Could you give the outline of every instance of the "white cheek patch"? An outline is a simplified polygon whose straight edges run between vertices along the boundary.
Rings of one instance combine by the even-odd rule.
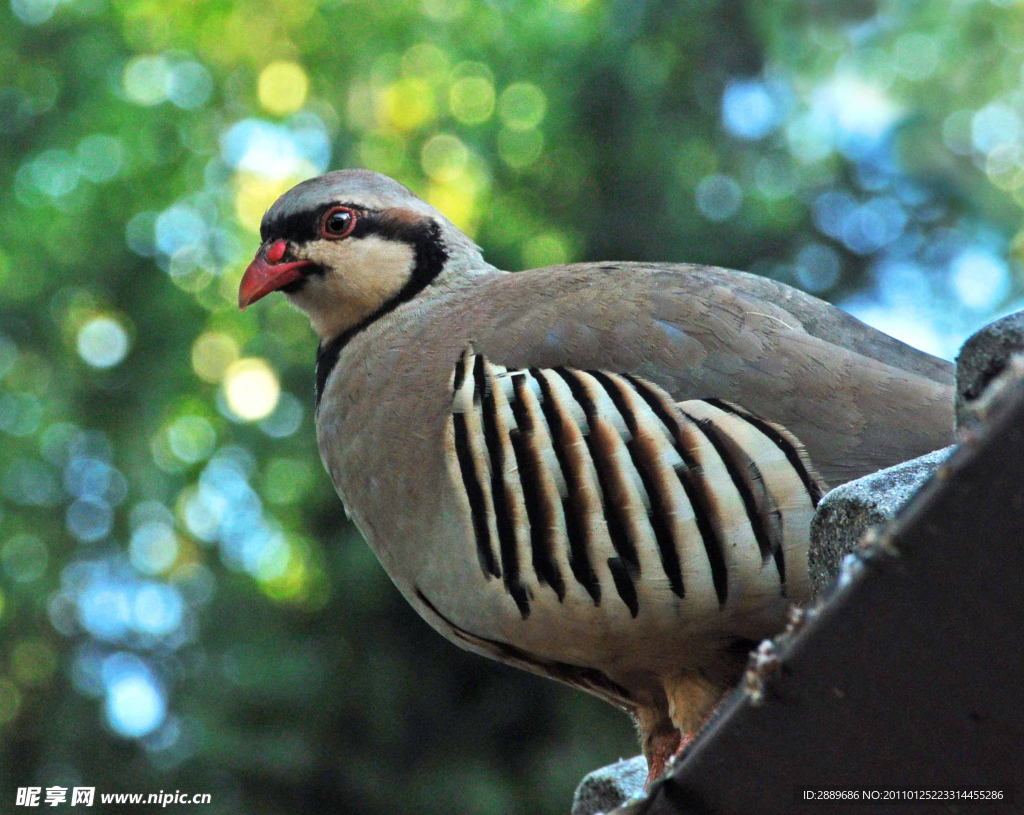
[[[385,239],[375,234],[365,237],[331,242],[319,241],[307,248],[306,256],[320,264],[326,271],[324,275],[311,277],[304,289],[295,297],[295,303],[309,314],[313,327],[321,337],[332,337],[365,319],[398,294],[411,277],[415,262],[414,248],[405,242]]]
[[[405,242],[385,239],[375,234],[367,237],[340,242],[335,246],[333,267],[341,273],[336,275],[347,297],[355,301],[362,302],[374,310],[400,291],[411,277],[415,261],[414,248]]]

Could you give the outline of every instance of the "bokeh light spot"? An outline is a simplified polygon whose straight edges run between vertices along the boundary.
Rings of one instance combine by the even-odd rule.
[[[854,74],[840,73],[818,86],[813,95],[813,116],[823,117],[827,127],[836,131],[835,135],[839,147],[851,156],[870,147],[882,139],[899,119],[903,109],[886,93],[885,89]]]
[[[191,415],[178,418],[168,429],[168,439],[171,450],[177,457],[188,463],[195,463],[209,457],[213,451],[216,441],[216,433],[211,423],[203,417]]]
[[[283,392],[275,410],[266,418],[260,421],[259,425],[261,430],[273,438],[284,438],[293,434],[297,431],[301,424],[303,413],[302,403],[294,395]]]
[[[29,25],[39,25],[49,20],[62,0],[11,0],[11,9],[15,16],[22,22]]]
[[[97,368],[108,368],[118,365],[129,351],[129,341],[126,331],[117,320],[109,317],[97,317],[89,321],[80,329],[77,339],[77,349],[79,354],[86,363]]]
[[[839,279],[841,270],[841,263],[838,253],[830,247],[820,243],[813,243],[803,247],[798,253],[795,264],[797,281],[802,288],[810,292],[817,293],[826,291],[835,286]]]
[[[37,191],[55,199],[68,195],[78,187],[81,176],[81,167],[79,157],[65,149],[51,149],[42,152],[25,166],[32,185]]]
[[[157,216],[154,227],[155,246],[163,255],[172,256],[184,252],[194,252],[205,244],[209,232],[205,219],[195,208],[184,204],[176,204],[167,208]]]
[[[543,91],[536,85],[525,82],[518,82],[508,86],[500,95],[498,103],[499,116],[504,124],[508,127],[516,130],[524,130],[537,127],[543,119],[547,110],[547,100]]]
[[[207,382],[216,384],[222,380],[229,366],[239,358],[240,351],[237,342],[227,334],[216,332],[207,332],[198,337],[192,347],[191,358],[193,369],[198,377]]]
[[[977,111],[972,118],[971,131],[973,145],[979,152],[987,153],[1005,145],[1019,145],[1024,134],[1024,125],[1016,112],[1007,105],[994,101]]]
[[[384,115],[392,126],[403,131],[414,130],[432,121],[436,116],[434,95],[429,83],[420,78],[410,77],[391,84],[385,90],[382,98]]]
[[[113,521],[113,515],[110,507],[106,502],[97,500],[77,500],[69,506],[66,513],[66,525],[69,531],[79,541],[85,543],[91,543],[99,540],[107,536],[111,529]]]
[[[266,362],[258,358],[245,358],[237,361],[230,366],[226,372],[224,380],[224,391],[228,407],[236,417],[246,421],[257,421],[270,415],[277,405],[280,395],[280,387],[278,378]]]
[[[303,179],[324,171],[329,163],[331,148],[324,122],[312,113],[304,112],[289,119],[288,126],[275,124],[259,119],[245,119],[231,126],[220,138],[221,153],[224,161],[245,176],[257,176],[264,182],[276,182],[280,185],[278,195]]]
[[[488,120],[493,113],[495,105],[495,93],[493,84],[487,78],[480,76],[468,76],[458,80],[452,84],[449,93],[449,105],[453,115],[461,123],[471,125],[480,124]]]
[[[309,80],[307,74],[300,65],[289,61],[274,61],[261,71],[258,81],[258,98],[264,109],[275,115],[284,116],[299,110],[305,102],[309,88]]]
[[[176,588],[160,583],[146,583],[136,594],[133,609],[134,627],[138,630],[154,636],[166,636],[181,624],[184,607],[180,594]]]
[[[969,307],[980,309],[990,309],[1002,301],[1008,293],[1010,284],[1006,261],[983,249],[972,248],[963,252],[954,259],[951,269],[952,283],[958,297]]]
[[[727,85],[722,100],[722,110],[723,124],[728,132],[743,139],[756,140],[764,138],[776,128],[781,120],[783,111],[778,101],[763,80],[731,80]]]
[[[401,61],[403,71],[407,76],[421,77],[433,80],[439,80],[445,76],[450,68],[450,58],[446,52],[432,43],[425,42],[414,45],[403,54]]]
[[[170,526],[160,521],[153,520],[143,523],[133,531],[129,547],[129,556],[132,564],[143,574],[152,575],[159,574],[172,566],[177,558],[179,548],[177,538]]]
[[[710,220],[717,222],[725,221],[737,213],[742,201],[742,191],[738,183],[729,176],[718,174],[703,177],[696,189],[696,204],[701,213]]]
[[[166,100],[170,67],[167,58],[160,56],[140,56],[130,60],[125,67],[122,79],[123,90],[128,99],[140,105],[152,106]]]
[[[456,136],[449,134],[438,134],[426,142],[421,151],[421,160],[424,171],[434,180],[449,183],[455,180],[463,173],[466,168],[469,156],[469,151],[463,142]]]
[[[213,81],[208,70],[202,65],[193,61],[184,61],[174,66],[170,71],[167,82],[167,96],[173,104],[182,109],[191,110],[201,107],[209,100],[213,87]]]
[[[119,734],[128,737],[141,737],[155,730],[165,718],[166,704],[162,693],[149,673],[144,669],[126,670],[107,684],[107,694],[105,710],[109,724]]]
[[[126,488],[122,474],[108,463],[97,457],[88,455],[74,455],[64,469],[63,482],[66,490],[76,498],[86,500],[123,499],[123,492]]]
[[[128,632],[131,620],[131,611],[130,600],[125,585],[101,578],[91,582],[79,595],[77,599],[79,623],[95,638],[111,641],[119,639]]]

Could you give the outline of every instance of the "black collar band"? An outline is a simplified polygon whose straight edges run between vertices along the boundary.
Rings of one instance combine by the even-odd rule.
[[[389,224],[390,228],[374,230],[379,234],[393,240],[399,240],[412,244],[415,250],[414,268],[409,280],[397,293],[374,312],[354,326],[345,330],[329,341],[320,343],[317,350],[316,365],[316,404],[318,408],[329,377],[337,363],[341,352],[352,339],[370,325],[402,304],[412,299],[435,280],[441,272],[449,256],[442,240],[440,228],[436,221],[431,219],[415,224]]]

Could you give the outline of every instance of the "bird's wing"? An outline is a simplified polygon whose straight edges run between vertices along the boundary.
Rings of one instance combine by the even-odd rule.
[[[512,368],[569,366],[581,370],[596,369],[642,377],[662,387],[677,400],[716,398],[726,400],[783,427],[800,439],[827,482],[834,485],[947,445],[953,442],[953,365],[919,351],[869,327],[834,306],[763,277],[715,269],[638,264],[585,264],[490,277],[458,310],[459,332],[491,361]]]

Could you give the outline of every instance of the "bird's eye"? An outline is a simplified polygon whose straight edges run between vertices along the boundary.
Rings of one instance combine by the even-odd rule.
[[[334,207],[325,214],[322,221],[321,230],[322,237],[329,239],[340,239],[348,236],[354,228],[356,221],[356,212],[346,207]]]

